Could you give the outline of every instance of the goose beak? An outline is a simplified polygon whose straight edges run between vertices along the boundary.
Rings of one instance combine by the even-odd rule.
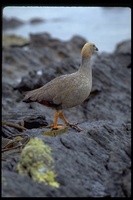
[[[98,51],[98,49],[99,48],[95,47],[95,51]]]

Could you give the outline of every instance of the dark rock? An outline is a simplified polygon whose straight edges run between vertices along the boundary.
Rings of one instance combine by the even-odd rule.
[[[15,129],[11,127],[5,126],[3,126],[2,129],[2,136],[5,137],[11,137],[15,135],[18,135],[19,134],[19,130]]]
[[[23,21],[16,18],[12,18],[8,19],[4,17],[3,20],[3,30],[12,29],[16,28],[24,24],[24,22]]]
[[[127,54],[131,55],[131,40],[127,40],[127,41],[122,42],[118,44],[117,44],[116,48],[115,53],[121,54],[125,54],[129,55]]]
[[[39,116],[35,117],[31,117],[22,119],[24,120],[24,127],[28,129],[37,128],[44,126],[47,126],[48,124],[44,116]]]
[[[106,127],[107,121],[100,121],[96,126],[96,122],[88,123],[82,123],[82,129],[84,126],[84,131],[79,133],[74,132],[70,128],[67,133],[56,137],[42,136],[42,132],[48,129],[38,129],[31,133],[31,130],[26,130],[26,134],[32,134],[31,137],[34,137],[37,133],[37,136],[42,138],[52,149],[52,154],[55,162],[55,168],[57,175],[56,181],[58,181],[60,185],[60,189],[51,189],[51,187],[46,186],[47,190],[43,190],[46,184],[41,184],[34,182],[30,184],[31,180],[26,175],[23,181],[23,176],[18,174],[14,167],[9,173],[9,171],[5,173],[5,171],[3,168],[3,176],[7,183],[3,188],[3,191],[7,190],[8,185],[10,185],[11,183],[10,190],[3,195],[12,195],[11,192],[13,190],[16,196],[22,195],[23,196],[43,196],[47,195],[48,197],[52,196],[57,197],[108,197],[106,196],[115,197],[125,197],[130,195],[130,181],[126,185],[126,181],[130,180],[130,175],[128,176],[126,175],[125,170],[130,168],[131,166],[130,158],[126,155],[125,150],[125,143],[130,143],[130,136],[127,136],[123,130],[123,126],[121,126],[116,123],[108,122],[108,128]],[[15,176],[16,181],[12,184],[11,180],[13,180]],[[27,187],[23,186],[25,182],[29,185]],[[18,186],[20,188],[17,190],[13,189]],[[35,189],[33,190],[34,187],[36,187],[36,194],[34,194]],[[8,162],[8,166],[10,165]]]
[[[45,197],[131,197],[131,74],[130,65],[131,61],[130,40],[117,45],[116,50],[111,54],[105,53],[94,55],[93,68],[93,85],[91,94],[83,104],[74,108],[65,111],[65,115],[70,122],[80,122],[79,126],[84,130],[79,133],[69,127],[66,133],[52,137],[42,134],[49,130],[46,128],[41,128],[28,129],[22,132],[32,137],[38,137],[45,141],[52,149],[52,154],[55,161],[55,165],[57,177],[56,179],[60,184],[60,188],[56,189],[42,183],[33,182],[30,177],[18,174],[15,168],[16,162],[12,168],[2,168],[2,195],[8,197],[16,196],[25,197]],[[80,51],[86,40],[77,35],[70,40],[64,42],[53,38],[48,34],[32,34],[30,37],[30,45],[25,48],[12,47],[3,49],[3,74],[2,117],[4,121],[10,121],[17,123],[26,118],[34,118],[38,124],[38,116],[44,116],[44,124],[46,116],[46,122],[51,124],[53,120],[53,116],[50,109],[37,103],[32,104],[28,104],[21,102],[24,96],[24,92],[39,87],[43,85],[52,79],[60,75],[74,72],[79,68],[80,62]],[[19,84],[15,81],[17,77],[22,78]],[[8,164],[4,166],[10,165],[10,161]]]
[[[45,20],[40,18],[32,18],[29,22],[32,24],[37,24],[45,22]]]

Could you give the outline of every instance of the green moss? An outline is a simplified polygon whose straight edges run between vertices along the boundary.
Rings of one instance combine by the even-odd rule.
[[[11,34],[12,35],[5,35],[4,33],[3,37],[3,41],[2,39],[3,43],[2,45],[5,47],[6,47],[13,45],[22,45],[29,42],[27,39],[20,36],[15,35]]]
[[[43,133],[43,135],[51,136],[55,136],[60,135],[64,133],[68,130],[68,129],[67,125],[66,127],[56,130],[54,130],[48,131]]]
[[[30,175],[33,180],[36,181],[40,182],[44,182],[54,187],[59,187],[59,185],[55,180],[56,175],[54,171],[54,167],[53,163],[54,161],[51,155],[51,148],[47,145],[40,139],[36,137],[37,138],[31,138],[30,140],[23,150],[20,156],[19,161],[17,165],[18,172],[21,174],[25,174]]]

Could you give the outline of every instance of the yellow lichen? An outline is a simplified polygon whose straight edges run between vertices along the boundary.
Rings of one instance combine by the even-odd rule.
[[[55,180],[54,180],[56,176],[54,172],[53,171],[49,171],[45,174],[45,178],[48,183],[50,183],[51,186],[55,187],[59,187],[59,185],[56,181],[55,183]]]
[[[56,174],[55,176],[53,161],[54,163],[54,161],[51,155],[51,148],[47,145],[40,139],[36,137],[37,138],[31,138],[27,145],[24,148],[20,156],[19,161],[17,165],[18,172],[21,174],[25,174],[30,175],[30,176],[34,181],[43,182],[50,185],[54,187],[59,187],[59,185],[55,180]]]

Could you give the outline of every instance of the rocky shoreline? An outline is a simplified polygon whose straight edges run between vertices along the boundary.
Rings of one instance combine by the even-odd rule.
[[[16,166],[21,152],[13,153],[8,156],[6,153],[6,160],[2,160],[2,196],[5,197],[95,197],[129,197],[131,194],[131,40],[124,41],[116,46],[116,50],[112,54],[106,53],[99,53],[93,56],[93,85],[91,94],[85,102],[79,106],[65,111],[66,116],[73,122],[78,122],[83,131],[79,133],[69,127],[65,132],[54,137],[42,134],[48,130],[45,126],[52,123],[53,117],[53,111],[36,103],[26,104],[22,101],[25,92],[43,85],[52,79],[60,75],[74,72],[79,68],[80,62],[80,51],[86,40],[78,35],[69,40],[64,42],[52,37],[47,33],[31,34],[29,41],[24,41],[15,45],[3,45],[2,87],[2,120],[8,122],[19,124],[23,120],[27,129],[20,134],[27,135],[31,138],[38,137],[51,147],[54,161],[55,170],[57,175],[56,179],[60,186],[58,189],[43,183],[34,182],[28,175],[22,175],[17,172]],[[3,124],[2,137],[15,136],[20,133],[20,130]]]

